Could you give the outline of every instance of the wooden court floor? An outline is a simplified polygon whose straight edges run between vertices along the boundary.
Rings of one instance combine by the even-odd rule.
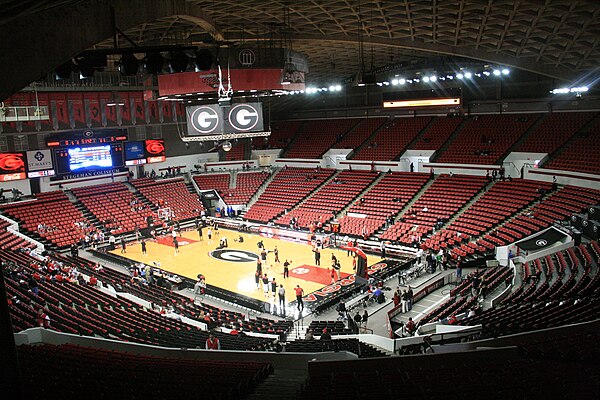
[[[259,300],[273,302],[272,292],[265,296],[261,282],[258,289],[255,282],[256,260],[243,251],[261,255],[256,243],[262,240],[268,252],[267,266],[263,265],[263,273],[267,273],[270,282],[274,276],[278,285],[283,284],[286,290],[286,303],[295,300],[294,288],[298,285],[303,288],[306,295],[331,284],[331,275],[332,253],[340,260],[342,278],[354,273],[352,259],[343,249],[322,249],[321,254],[321,267],[316,266],[314,254],[310,245],[263,237],[255,234],[242,233],[221,228],[218,235],[213,235],[209,241],[205,227],[202,241],[195,230],[185,231],[179,239],[179,253],[175,254],[171,237],[163,237],[155,241],[147,241],[147,255],[141,253],[141,244],[133,242],[127,245],[126,254],[121,254],[120,248],[111,252],[141,263],[151,264],[157,261],[162,269],[195,280],[200,273],[206,277],[207,284],[212,285]],[[221,254],[213,252],[219,246],[220,237],[227,237],[228,246]],[[283,264],[286,259],[291,262],[289,277],[283,278]],[[280,263],[274,263],[273,248],[278,247]],[[379,257],[369,256],[367,266],[380,261]],[[235,240],[241,235],[244,239],[243,244]]]

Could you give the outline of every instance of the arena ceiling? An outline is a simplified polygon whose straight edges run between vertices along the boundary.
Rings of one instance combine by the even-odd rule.
[[[446,57],[482,61],[497,65],[505,65],[576,84],[590,84],[598,74],[600,63],[600,0],[413,0],[381,1],[329,0],[294,1],[280,0],[201,1],[187,0],[148,0],[141,2],[90,0],[0,0],[1,9],[0,26],[37,14],[86,7],[109,3],[115,7],[115,23],[131,40],[140,45],[184,43],[207,45],[218,43],[222,45],[269,41],[291,43],[292,49],[307,54],[311,70],[307,78],[309,82],[325,83],[346,78],[357,71],[360,65],[359,41],[363,43],[364,63],[367,69],[397,64],[436,64]],[[144,17],[152,7],[163,7],[170,3],[174,11],[153,19]],[[105,36],[92,47],[112,46],[113,41]],[[127,7],[127,3],[142,3],[143,13]],[[135,22],[129,20],[127,12],[140,15]]]

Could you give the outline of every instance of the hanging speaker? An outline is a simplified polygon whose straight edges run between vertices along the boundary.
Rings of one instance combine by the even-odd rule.
[[[195,62],[196,70],[199,71],[209,70],[211,68],[213,61],[213,56],[209,49],[202,49],[195,52]]]

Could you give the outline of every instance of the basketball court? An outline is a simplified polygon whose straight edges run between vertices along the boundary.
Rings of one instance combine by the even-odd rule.
[[[341,278],[354,274],[352,260],[345,250],[326,248],[321,250],[321,267],[316,265],[311,245],[281,240],[219,228],[219,235],[213,234],[211,241],[207,236],[206,227],[201,241],[196,230],[182,232],[182,237],[178,237],[179,253],[175,254],[172,237],[168,236],[159,237],[156,241],[147,240],[147,255],[141,254],[141,244],[133,242],[127,245],[126,254],[120,254],[120,247],[110,253],[126,257],[134,261],[148,264],[159,263],[161,269],[195,280],[199,274],[204,274],[207,284],[262,301],[273,302],[272,292],[266,297],[261,283],[258,289],[255,280],[255,274],[260,253],[257,243],[262,240],[267,251],[267,263],[262,266],[263,273],[267,274],[270,282],[274,276],[278,286],[282,283],[286,290],[286,299],[288,303],[296,299],[293,289],[298,285],[304,289],[305,295],[318,290],[331,283],[331,258],[333,253],[341,263]],[[291,262],[289,269],[289,278],[283,278],[283,264],[286,259]],[[227,237],[228,248],[217,250],[221,237]],[[273,249],[278,247],[280,263],[275,263]],[[380,260],[380,257],[371,256],[370,264]],[[242,243],[237,240],[241,235],[244,239]]]

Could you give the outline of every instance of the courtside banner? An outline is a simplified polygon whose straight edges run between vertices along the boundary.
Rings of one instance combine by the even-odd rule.
[[[565,242],[568,237],[567,234],[553,227],[532,237],[526,240],[516,243],[517,247],[523,250],[528,251],[534,251],[543,249],[552,246],[558,242]]]

